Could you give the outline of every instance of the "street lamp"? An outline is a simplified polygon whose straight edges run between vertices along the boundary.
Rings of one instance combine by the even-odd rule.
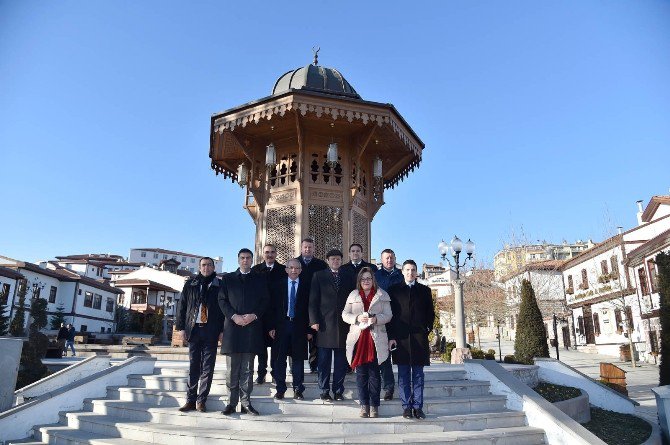
[[[463,242],[455,235],[449,244],[442,240],[438,245],[439,252],[443,261],[447,261],[451,269],[455,269],[456,273],[455,300],[456,338],[455,336],[456,347],[452,353],[452,363],[462,363],[462,359],[470,356],[470,352],[466,347],[465,324],[465,319],[463,301],[463,289],[464,281],[460,279],[460,268],[465,266],[466,262],[472,258],[474,251],[475,245],[469,238],[465,245],[466,258],[460,264],[460,255],[463,250]],[[449,260],[448,255],[453,256],[454,264]]]

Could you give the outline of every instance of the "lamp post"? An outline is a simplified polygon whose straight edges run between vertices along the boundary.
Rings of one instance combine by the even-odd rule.
[[[455,339],[456,343],[456,347],[452,353],[452,363],[462,363],[462,360],[471,356],[468,348],[466,348],[465,324],[465,318],[463,300],[463,289],[464,281],[460,279],[460,268],[465,266],[466,262],[471,259],[474,252],[475,245],[469,238],[465,245],[465,252],[467,255],[461,264],[460,259],[460,255],[463,249],[463,242],[455,235],[449,244],[442,240],[438,245],[439,252],[443,261],[447,261],[451,269],[455,269],[456,273],[455,300],[455,304],[454,308],[456,323],[456,334]],[[448,258],[449,253],[453,257],[454,265]]]

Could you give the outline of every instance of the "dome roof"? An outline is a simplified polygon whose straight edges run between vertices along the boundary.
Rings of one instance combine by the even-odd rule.
[[[360,96],[343,76],[340,72],[335,69],[312,64],[292,70],[279,77],[274,86],[272,93],[273,95],[282,93],[291,89],[306,90],[347,97],[352,98],[361,99]]]

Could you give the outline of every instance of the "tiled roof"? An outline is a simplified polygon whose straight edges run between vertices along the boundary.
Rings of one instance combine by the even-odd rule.
[[[3,276],[12,279],[23,279],[25,278],[22,274],[15,270],[10,268],[0,266],[0,276]]]
[[[161,290],[171,292],[179,292],[182,290],[177,290],[165,285],[158,283],[154,281],[143,279],[123,279],[115,281],[116,287],[131,287],[135,286],[142,287],[148,287],[153,290]]]
[[[670,196],[653,196],[644,211],[641,216],[642,221],[649,222],[651,218],[656,211],[660,205],[670,205]]]
[[[190,253],[187,253],[179,251],[174,251],[165,249],[157,248],[133,248],[130,250],[140,250],[153,252],[167,254],[184,256],[188,256],[202,258],[203,256]]]

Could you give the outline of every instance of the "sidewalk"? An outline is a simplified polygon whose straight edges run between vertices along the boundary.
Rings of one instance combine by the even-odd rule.
[[[599,363],[604,362],[611,363],[626,371],[626,378],[629,397],[641,405],[635,409],[637,414],[652,422],[657,422],[657,410],[655,398],[650,388],[658,386],[659,376],[659,369],[657,365],[642,363],[636,368],[632,368],[631,362],[621,362],[618,357],[605,355],[584,353],[573,350],[559,349],[559,357],[562,362],[595,379],[599,379],[600,375]],[[482,350],[494,349],[498,359],[498,340],[482,340],[481,344]],[[503,356],[513,354],[514,346],[512,341],[502,340],[501,347]],[[550,357],[556,358],[555,348],[550,348]]]

